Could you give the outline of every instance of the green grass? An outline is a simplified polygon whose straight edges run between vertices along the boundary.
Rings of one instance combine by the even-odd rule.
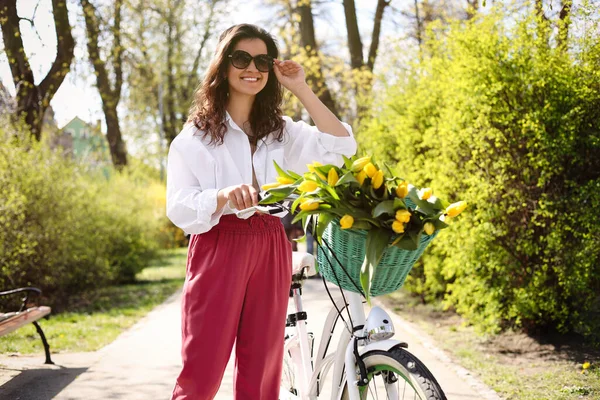
[[[138,274],[136,283],[103,288],[89,293],[75,296],[69,299],[69,311],[51,316],[49,320],[43,319],[39,322],[51,346],[51,352],[84,352],[97,350],[113,341],[119,334],[133,325],[155,307],[163,302],[181,288],[185,275],[186,248],[166,251],[164,257],[154,265],[148,267]],[[0,354],[14,353],[25,354],[44,354],[42,343],[33,325],[29,324],[6,336],[0,338]]]
[[[590,356],[586,349],[580,350],[576,355],[574,351],[569,355],[555,350],[553,346],[540,344],[523,334],[513,332],[509,332],[495,336],[485,336],[478,333],[458,317],[442,312],[440,305],[427,305],[419,304],[405,292],[401,291],[382,298],[393,310],[404,318],[415,323],[434,338],[438,346],[450,354],[455,361],[475,374],[486,384],[495,390],[505,400],[547,400],[600,399],[600,359]],[[591,367],[584,371],[580,360],[591,361]]]

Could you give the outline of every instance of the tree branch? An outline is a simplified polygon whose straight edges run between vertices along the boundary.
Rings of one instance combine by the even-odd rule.
[[[113,56],[113,64],[115,76],[115,84],[113,90],[113,95],[116,102],[118,103],[120,99],[123,82],[123,70],[122,66],[124,50],[124,47],[121,42],[121,11],[123,3],[123,0],[115,0],[115,12],[113,32],[114,37],[112,54]]]
[[[27,57],[25,53],[22,39],[19,27],[19,19],[17,12],[16,0],[0,0],[0,20],[2,20],[1,28],[2,30],[4,45],[15,87],[19,88],[20,83],[33,86],[34,84],[34,77]],[[20,95],[17,92],[17,97]]]
[[[363,58],[363,47],[360,35],[357,18],[355,4],[354,0],[343,0],[343,4],[346,23],[348,44],[349,52],[350,52],[351,64],[352,69],[359,69],[364,65]]]
[[[370,71],[373,71],[374,65],[377,55],[379,43],[381,29],[381,25],[385,9],[391,2],[388,0],[378,0],[376,11],[374,19],[374,24],[369,52],[368,55],[367,66]]]

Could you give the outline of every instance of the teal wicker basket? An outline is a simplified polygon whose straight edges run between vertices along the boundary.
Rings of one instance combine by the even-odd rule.
[[[323,233],[323,241],[329,245],[324,244],[318,248],[317,259],[319,271],[327,281],[331,282],[346,290],[359,293],[357,288],[361,288],[360,279],[360,271],[365,255],[366,231],[342,230],[338,220],[333,220]],[[396,291],[402,286],[412,267],[422,254],[425,249],[437,234],[437,230],[433,235],[422,234],[418,249],[410,251],[398,248],[394,246],[386,249],[373,278],[371,288],[371,296],[377,296]],[[343,268],[339,264],[336,258],[343,264]],[[335,252],[335,258],[331,251]]]

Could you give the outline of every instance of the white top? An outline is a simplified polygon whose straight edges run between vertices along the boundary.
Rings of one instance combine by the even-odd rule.
[[[356,153],[357,147],[351,128],[348,124],[342,123],[349,133],[348,137],[337,137],[330,134],[320,132],[315,126],[311,126],[302,121],[294,121],[284,115],[285,123],[283,141],[279,142],[270,134],[259,142],[252,157],[248,137],[226,113],[227,128],[222,145],[209,145],[210,137],[204,137],[203,132],[189,122],[171,143],[168,156],[167,177],[167,194],[166,205],[168,218],[177,226],[190,234],[200,234],[208,231],[219,222],[221,215],[235,213],[228,205],[216,213],[218,191],[229,186],[244,184],[252,185],[252,165],[259,185],[275,182],[278,175],[273,164],[273,159],[285,170],[291,170],[301,175],[308,170],[307,165],[316,161],[325,164],[333,164],[341,166],[343,162],[342,154],[350,157]]]

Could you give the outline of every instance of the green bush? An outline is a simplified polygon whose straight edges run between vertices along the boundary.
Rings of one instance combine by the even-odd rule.
[[[484,330],[495,331],[508,326],[525,328],[530,331],[552,327],[561,332],[574,331],[598,339],[600,328],[600,51],[597,22],[588,24],[580,39],[573,39],[570,52],[550,46],[537,21],[531,16],[509,25],[499,13],[492,14],[466,23],[453,23],[444,34],[428,39],[422,60],[396,76],[397,83],[387,87],[387,96],[378,106],[377,117],[365,123],[360,131],[359,140],[363,148],[397,165],[398,170],[417,185],[430,185],[443,197],[452,201],[465,200],[471,205],[452,226],[440,235],[413,271],[406,286],[425,300],[443,297],[446,303]]]
[[[72,293],[112,283],[130,281],[158,254],[162,226],[164,222],[164,204],[161,209],[150,191],[159,185],[164,192],[164,186],[130,172],[112,173],[109,179],[101,172],[71,161],[41,144],[33,143],[4,124],[0,131],[0,137],[6,138],[0,146],[0,289],[6,289],[31,285],[40,287],[55,304],[60,304]]]

